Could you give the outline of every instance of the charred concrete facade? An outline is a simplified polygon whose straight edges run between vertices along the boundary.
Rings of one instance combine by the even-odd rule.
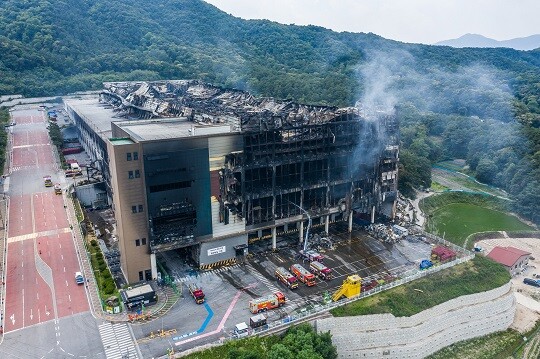
[[[399,152],[398,125],[394,115],[384,113],[364,114],[357,109],[310,106],[267,98],[257,98],[246,92],[221,88],[195,81],[164,81],[148,83],[106,83],[100,98],[101,107],[105,102],[115,117],[123,116],[126,121],[111,122],[112,134],[107,146],[113,195],[124,273],[130,282],[157,276],[155,253],[190,246],[193,259],[202,266],[243,256],[251,241],[268,240],[276,247],[276,237],[281,233],[297,229],[299,241],[303,241],[308,216],[314,225],[327,228],[334,221],[347,221],[351,230],[354,215],[372,221],[378,216],[392,217],[396,202]],[[140,250],[144,237],[146,250]]]

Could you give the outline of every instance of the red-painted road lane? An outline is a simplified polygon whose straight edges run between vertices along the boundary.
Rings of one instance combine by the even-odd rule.
[[[29,166],[37,166],[37,154],[36,150],[32,147],[20,147],[18,148],[14,148],[12,152],[13,154],[12,161],[12,167]]]
[[[5,313],[4,311],[5,326],[4,331],[7,332],[37,324],[49,320],[54,319],[53,303],[50,288],[44,281],[37,271],[34,260],[34,239],[8,243],[8,248],[9,258],[7,275]]]
[[[69,227],[66,210],[65,211],[63,199],[61,195],[57,195],[53,192],[33,193],[33,204],[35,225],[35,229],[37,233],[50,230],[65,228]]]
[[[10,197],[9,204],[9,216],[8,233],[8,237],[14,237],[22,235],[27,234],[33,233],[32,217],[31,202],[31,195],[19,195]]]
[[[32,146],[39,145],[44,145],[49,143],[49,139],[46,131],[39,131],[31,132],[26,130],[26,131],[13,132],[13,147],[23,146],[27,146],[32,145]]]
[[[47,144],[47,145],[33,147],[36,149],[37,153],[37,162],[39,166],[48,165],[50,165],[54,163],[51,146]]]
[[[52,268],[58,317],[63,317],[90,310],[86,296],[85,285],[77,285],[75,281],[75,272],[81,271],[79,266],[71,233],[60,233],[62,234],[44,237],[38,237],[38,248],[41,252],[41,258]]]
[[[13,121],[18,124],[24,124],[41,123],[45,121],[43,116],[41,113],[34,115],[18,115],[14,113],[13,114]]]

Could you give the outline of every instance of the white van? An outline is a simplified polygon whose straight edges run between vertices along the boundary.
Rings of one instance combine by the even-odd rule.
[[[239,338],[245,337],[249,335],[249,330],[247,324],[244,322],[243,322],[236,325],[235,324],[234,334],[233,332],[234,337]]]

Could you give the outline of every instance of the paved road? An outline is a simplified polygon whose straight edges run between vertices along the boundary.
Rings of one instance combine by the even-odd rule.
[[[53,187],[44,187],[43,176],[50,175],[54,183],[65,183],[59,172],[53,154],[53,149],[48,136],[44,114],[36,109],[25,109],[12,111],[12,120],[17,124],[10,128],[11,145],[8,201],[7,247],[5,285],[5,301],[3,309],[3,330],[5,334],[0,349],[0,358],[107,358],[101,339],[98,326],[104,321],[95,319],[91,314],[85,286],[75,284],[74,273],[81,269],[65,206],[63,195],[55,195]]]

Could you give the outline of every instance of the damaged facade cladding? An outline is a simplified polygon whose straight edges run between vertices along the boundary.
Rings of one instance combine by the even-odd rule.
[[[112,123],[112,142],[120,138],[129,140],[109,146],[110,151],[119,151],[123,145],[137,149],[142,160],[141,177],[147,211],[148,234],[119,233],[121,242],[131,241],[130,236],[149,237],[149,255],[181,247],[191,247],[194,259],[202,266],[244,255],[249,241],[272,238],[272,246],[276,248],[276,235],[294,230],[299,232],[299,241],[303,241],[304,227],[308,212],[315,226],[324,226],[327,231],[330,223],[336,221],[348,221],[350,231],[354,215],[373,222],[376,216],[393,217],[397,195],[397,173],[399,153],[398,122],[393,114],[374,112],[368,115],[355,108],[342,108],[302,105],[294,102],[255,97],[244,91],[225,89],[196,81],[106,83],[104,91],[100,95],[100,102],[112,107],[116,117],[124,117],[126,121]],[[156,276],[155,257],[147,261],[152,267],[152,277]],[[118,215],[116,220],[121,222],[126,215]],[[119,166],[118,155],[112,166]],[[115,212],[120,210],[115,200]]]

